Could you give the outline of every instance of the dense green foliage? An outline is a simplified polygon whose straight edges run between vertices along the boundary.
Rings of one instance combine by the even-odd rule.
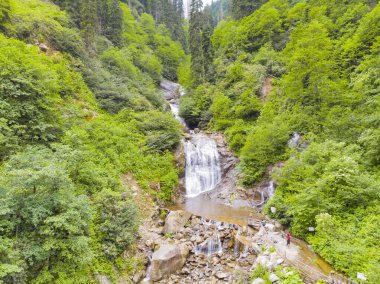
[[[165,101],[156,86],[163,77],[175,80],[180,66],[185,66],[188,59],[179,42],[173,41],[165,25],[157,25],[149,14],[133,15],[127,4],[114,0],[84,1],[53,1],[60,6],[37,0],[0,1],[0,227],[0,283],[92,283],[96,274],[105,274],[112,280],[125,273],[122,259],[124,251],[134,243],[139,223],[139,210],[135,202],[133,184],[124,178],[126,174],[138,183],[141,191],[162,202],[169,200],[178,183],[178,175],[171,152],[179,142],[180,134],[179,126],[171,113],[164,113]]]
[[[277,208],[276,214],[272,215],[291,228],[294,234],[307,239],[317,251],[337,269],[355,278],[357,272],[367,273],[369,283],[378,283],[380,272],[378,249],[378,216],[380,208],[379,160],[380,94],[378,74],[380,53],[380,5],[375,1],[358,0],[342,1],[299,1],[271,0],[267,1],[235,1],[231,8],[233,18],[224,20],[213,30],[211,51],[213,64],[204,80],[196,80],[199,73],[194,65],[201,58],[199,54],[193,52],[193,81],[187,80],[188,89],[187,96],[182,98],[181,113],[191,124],[224,132],[231,148],[240,156],[243,185],[250,186],[259,182],[267,171],[267,167],[281,161],[286,165],[272,176],[278,185],[275,196],[269,205]],[[303,141],[297,149],[287,146],[293,132],[299,133]],[[316,233],[309,232],[308,227],[316,227]]]

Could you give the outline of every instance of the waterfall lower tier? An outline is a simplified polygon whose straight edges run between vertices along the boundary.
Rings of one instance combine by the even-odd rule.
[[[203,254],[209,257],[215,254],[219,254],[223,253],[223,248],[218,234],[215,234],[217,235],[211,237],[204,242],[196,246],[195,252],[198,256],[198,254]]]
[[[186,168],[186,175],[185,179],[186,189],[186,193],[188,197],[194,197],[200,194],[213,189],[221,180],[221,168],[217,148],[216,141],[202,134],[194,134],[191,140],[185,142]]]

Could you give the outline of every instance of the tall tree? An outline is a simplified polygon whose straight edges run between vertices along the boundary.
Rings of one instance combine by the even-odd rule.
[[[263,4],[267,2],[269,0],[247,0],[243,1],[239,0],[232,0],[232,12],[233,16],[237,19],[240,19],[249,15],[256,10],[260,8]]]
[[[0,0],[0,31],[5,32],[6,29],[5,26],[10,20],[10,4],[9,0]]]
[[[213,31],[212,26],[212,21],[210,8],[203,11],[203,2],[200,0],[192,0],[191,4],[189,33],[190,39],[190,49],[192,57],[192,67],[193,73],[195,77],[195,83],[199,84],[207,81],[207,75],[209,74],[210,68],[212,61],[212,48],[210,39]]]

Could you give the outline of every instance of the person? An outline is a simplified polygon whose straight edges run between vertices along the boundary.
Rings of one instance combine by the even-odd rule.
[[[291,234],[288,232],[287,231],[285,238],[286,236],[287,246],[291,245],[290,244],[291,238]]]

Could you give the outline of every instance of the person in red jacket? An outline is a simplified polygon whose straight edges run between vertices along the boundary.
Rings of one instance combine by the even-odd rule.
[[[285,236],[287,242],[287,246],[291,245],[290,244],[291,239],[291,235],[288,231]]]

